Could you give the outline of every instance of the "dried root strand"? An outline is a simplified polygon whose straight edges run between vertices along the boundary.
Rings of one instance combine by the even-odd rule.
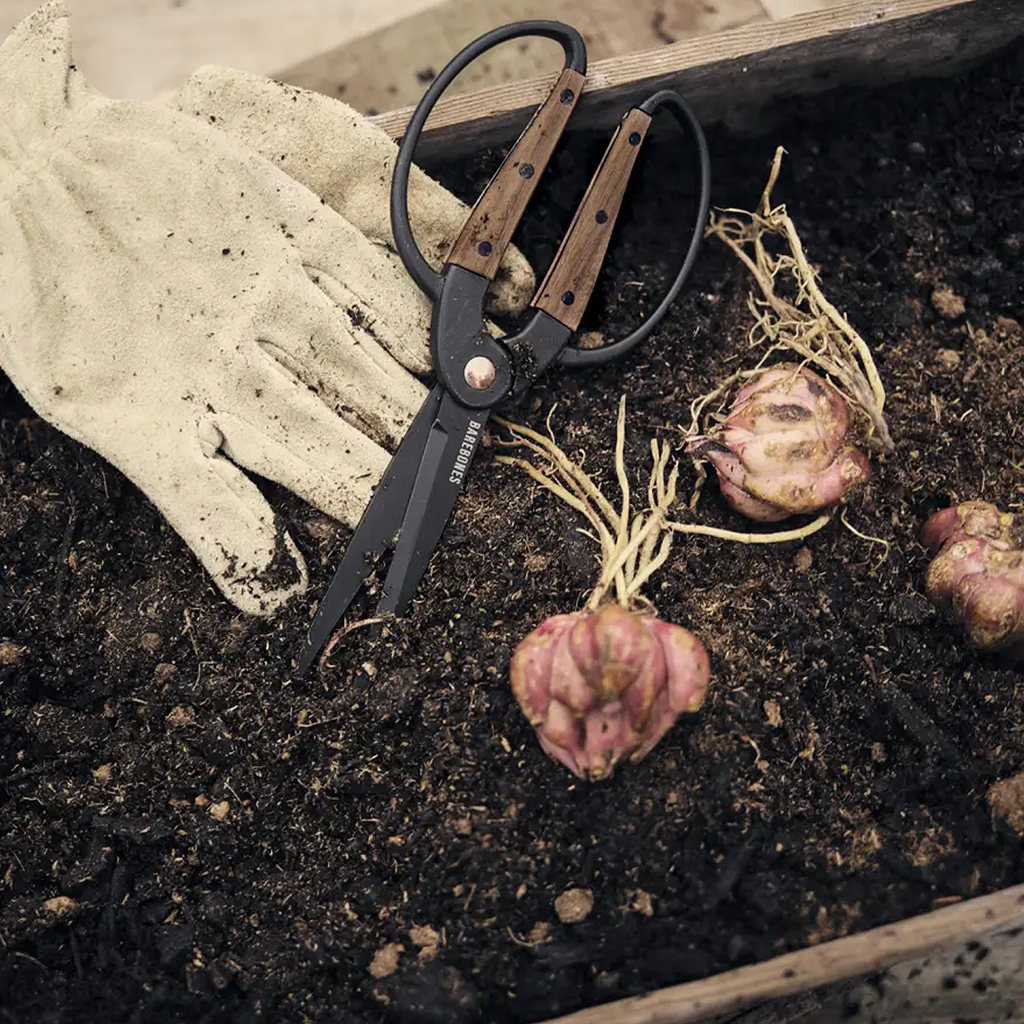
[[[713,213],[707,232],[722,241],[746,267],[757,284],[761,296],[749,295],[747,304],[754,321],[747,337],[751,346],[764,349],[756,368],[735,373],[691,404],[691,421],[687,436],[706,433],[736,383],[758,373],[772,354],[785,349],[823,371],[867,422],[867,442],[884,454],[895,450],[884,415],[886,393],[867,343],[821,291],[817,274],[808,261],[797,231],[783,204],[772,205],[772,191],[779,176],[784,149],[779,146],[757,212],[729,209]],[[776,288],[781,274],[794,298],[787,298]],[[778,253],[769,250],[765,239],[773,237],[783,242]]]
[[[553,440],[526,427],[500,418],[495,420],[513,435],[510,441],[499,441],[503,446],[524,448],[540,458],[540,465],[526,459],[503,455],[496,458],[499,462],[517,466],[561,500],[585,516],[594,532],[585,531],[599,543],[601,550],[601,570],[598,582],[587,602],[587,609],[597,609],[614,587],[616,602],[628,609],[644,601],[640,590],[654,572],[668,559],[673,535],[664,527],[668,511],[675,499],[679,467],[668,470],[670,452],[667,444],[651,441],[653,465],[648,486],[648,509],[635,515],[631,509],[631,495],[625,461],[625,396],[621,397],[618,410],[614,466],[621,497],[618,511],[581,466],[571,460]]]
[[[689,523],[670,523],[668,528],[682,533],[708,536],[751,545],[759,545],[781,543],[806,539],[826,526],[834,516],[830,513],[825,513],[801,527],[768,533],[742,532]]]
[[[499,463],[516,466],[570,507],[584,515],[593,530],[580,530],[600,545],[600,577],[586,604],[588,610],[597,609],[614,588],[616,602],[627,609],[650,603],[641,590],[669,558],[675,533],[704,535],[740,543],[761,545],[802,540],[826,526],[833,517],[826,513],[803,527],[770,533],[743,532],[669,520],[668,515],[677,497],[678,463],[670,465],[670,446],[653,438],[650,443],[652,465],[647,488],[647,509],[633,514],[624,454],[626,398],[620,398],[617,422],[614,467],[622,496],[618,511],[582,467],[569,458],[550,435],[546,437],[529,428],[496,416],[494,420],[511,434],[511,440],[498,439],[498,444],[508,448],[523,448],[535,455],[539,461],[507,455],[496,456]]]
[[[891,543],[883,538],[865,533],[853,526],[849,521],[845,507],[840,516],[841,523],[848,531],[861,540],[882,547],[882,551],[879,559],[873,567],[875,573],[888,559],[891,548]]]

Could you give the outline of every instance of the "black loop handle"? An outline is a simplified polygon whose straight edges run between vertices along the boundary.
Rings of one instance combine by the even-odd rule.
[[[625,338],[597,349],[563,348],[557,360],[562,366],[581,367],[602,365],[622,357],[647,338],[657,326],[677,297],[694,266],[709,215],[711,184],[710,158],[706,140],[700,124],[691,108],[679,94],[672,90],[661,90],[640,104],[638,109],[652,116],[661,107],[668,108],[682,127],[692,136],[697,150],[699,167],[699,190],[698,209],[694,228],[685,259],[669,290],[657,308],[640,327]]]
[[[415,110],[400,144],[393,175],[390,199],[391,224],[397,251],[410,276],[432,301],[436,301],[441,291],[442,278],[426,261],[413,236],[408,213],[408,183],[415,149],[424,126],[436,102],[458,74],[485,52],[506,41],[527,36],[548,38],[560,43],[565,54],[564,70],[568,68],[585,75],[587,62],[585,43],[579,32],[570,26],[551,20],[529,20],[515,23],[492,30],[468,45],[445,66],[424,95]]]

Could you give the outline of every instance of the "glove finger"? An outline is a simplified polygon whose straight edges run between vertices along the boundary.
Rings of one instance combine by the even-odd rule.
[[[414,296],[405,295],[411,282],[398,259],[362,239],[366,251],[360,261],[361,274],[346,274],[333,251],[310,253],[306,269],[310,279],[349,325],[354,336],[383,349],[411,373],[425,375],[431,374],[430,333],[431,310],[426,296],[419,292]]]
[[[226,598],[243,612],[257,616],[271,616],[309,585],[306,563],[289,535],[281,527],[259,489],[222,453],[222,437],[211,422],[200,422],[198,434],[175,452],[166,451],[165,438],[138,438],[139,445],[152,444],[163,456],[146,463],[157,470],[143,479],[129,473],[135,483],[150,498],[198,558]]]
[[[209,417],[222,436],[221,449],[234,463],[274,481],[333,518],[352,528],[358,521],[389,462],[390,454],[333,412],[303,384],[285,377],[270,359],[261,359],[260,403],[235,411],[229,403]]]
[[[180,110],[208,121],[247,144],[326,201],[361,232],[382,245],[394,246],[388,200],[397,147],[387,134],[346,104],[327,96],[227,68],[213,66],[201,68],[186,81],[173,102]],[[469,211],[467,206],[416,166],[409,177],[409,205],[411,226],[424,256],[436,268],[440,266],[462,228]],[[496,310],[514,312],[523,308],[534,292],[535,278],[530,265],[517,248],[509,247],[491,294]]]
[[[341,418],[382,446],[396,448],[426,396],[425,388],[376,342],[376,338],[358,326],[361,313],[354,305],[345,310],[338,308],[299,266],[253,321],[257,345],[267,359],[252,358],[244,362],[244,369],[252,378],[240,383],[240,394],[257,395],[265,386],[265,369],[270,367],[283,379],[300,382],[330,404]]]
[[[323,210],[324,215],[304,222],[294,229],[295,241],[310,279],[337,308],[339,313],[352,328],[373,339],[375,351],[381,347],[404,367],[413,373],[428,374],[432,367],[429,342],[431,315],[430,302],[410,278],[396,255],[372,243],[342,217]]]

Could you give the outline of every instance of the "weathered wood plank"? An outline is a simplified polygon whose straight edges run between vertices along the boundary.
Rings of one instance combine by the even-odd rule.
[[[438,72],[458,50],[477,37],[501,24],[533,18],[556,19],[573,25],[585,37],[591,61],[652,49],[676,41],[768,18],[760,0],[628,0],[449,0],[400,22],[310,58],[276,75],[285,82],[340,98],[361,112],[372,113],[417,103],[430,77]],[[450,87],[449,95],[464,94],[546,73],[558,67],[562,52],[557,42],[529,38],[500,46],[466,70]]]
[[[902,79],[950,74],[1024,35],[1024,0],[857,0],[846,5],[774,22],[758,23],[648,51],[595,62],[588,71],[588,85],[572,123],[574,127],[612,125],[630,105],[662,87],[675,87],[689,100],[704,123],[748,120],[758,109],[783,98],[816,93],[845,84],[881,84]],[[435,108],[418,154],[455,153],[507,141],[516,136],[550,88],[556,74],[552,74],[441,101]],[[412,113],[409,107],[373,118],[393,137],[400,137]]]
[[[927,957],[905,961],[825,1001],[802,1024],[834,1024],[837,1020],[850,1024],[954,1024],[958,1021],[1019,1021],[1024,1000],[1024,935],[1018,927],[986,933],[975,941],[957,943]]]
[[[1024,921],[1024,884],[892,924],[822,944],[696,982],[687,983],[588,1009],[545,1022],[552,1024],[691,1024],[725,1013],[734,1013],[754,1004],[854,978],[1001,930],[1019,927]],[[1013,948],[1009,954],[1019,960]]]

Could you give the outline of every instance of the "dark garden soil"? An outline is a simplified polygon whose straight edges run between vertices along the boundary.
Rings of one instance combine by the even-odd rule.
[[[648,759],[604,784],[582,784],[544,756],[510,694],[505,669],[514,644],[550,613],[574,609],[595,580],[594,550],[577,516],[484,450],[408,619],[351,633],[309,680],[292,680],[288,666],[348,534],[298,501],[267,486],[314,572],[312,593],[276,622],[235,615],[151,505],[108,464],[41,422],[0,377],[0,708],[0,1021],[530,1021],[728,969],[1024,881],[1021,840],[986,807],[987,788],[1024,768],[1024,674],[967,651],[921,595],[927,558],[915,539],[926,515],[955,500],[984,496],[1010,510],[1024,509],[1024,273],[1024,49],[962,77],[790,105],[761,139],[740,141],[712,132],[716,205],[754,206],[777,143],[789,150],[775,198],[787,202],[828,294],[871,342],[890,395],[887,411],[898,449],[847,509],[852,526],[890,541],[889,556],[835,523],[803,543],[761,548],[683,537],[650,593],[664,618],[692,627],[712,653],[713,685],[703,711],[679,723]],[[629,394],[629,455],[635,484],[647,479],[651,435],[677,439],[691,400],[745,358],[747,277],[718,243],[710,243],[688,290],[662,329],[631,359],[600,371],[553,374],[509,415],[538,427],[555,401],[555,436],[608,482],[617,398]],[[667,134],[649,144],[604,283],[584,326],[614,337],[655,301],[684,244],[678,220],[692,200],[678,141]],[[521,243],[544,267],[605,141],[569,136],[531,211]],[[496,156],[435,172],[470,198],[496,164]],[[579,924],[562,924],[552,903],[574,886],[592,891],[594,910]],[[710,485],[696,514],[713,525],[742,526]],[[695,474],[684,458],[682,491],[688,496]],[[936,302],[937,288],[964,301]]]

